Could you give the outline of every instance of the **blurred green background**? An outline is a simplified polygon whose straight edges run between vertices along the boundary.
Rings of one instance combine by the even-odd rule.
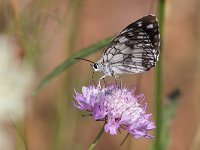
[[[44,77],[73,54],[80,51],[81,49],[113,35],[119,32],[129,24],[147,14],[156,14],[157,11],[158,1],[150,0],[75,0],[0,0],[0,150],[21,150],[25,149],[32,150],[78,150],[87,149],[97,134],[104,122],[95,122],[91,117],[81,117],[82,114],[87,114],[87,112],[81,112],[72,106],[74,88],[79,92],[82,85],[88,85],[92,78],[92,70],[90,66],[87,62],[77,62],[63,73],[47,83],[37,95],[33,95],[36,88]],[[171,1],[167,0],[164,5],[165,10],[163,30],[162,71],[162,101],[163,107],[159,107],[163,110],[162,119],[163,130],[162,137],[167,146],[165,148],[171,150],[200,150],[200,101],[200,16],[199,11],[200,5],[200,1],[196,0],[181,0]],[[136,86],[136,93],[144,93],[148,104],[148,112],[153,114],[153,120],[156,121],[155,86],[156,68],[142,74],[122,75],[123,85],[130,87]],[[146,150],[154,143],[154,139],[136,139],[129,137],[122,147],[120,144],[127,133],[123,132],[114,137],[108,134],[103,135],[96,147],[97,150],[107,150],[111,149],[118,150],[122,150],[137,149]],[[91,55],[85,58],[95,61],[99,59],[101,50]],[[174,99],[169,96],[176,89],[180,89],[180,97]],[[95,72],[95,80],[97,81],[101,74]],[[113,81],[112,77],[105,80]],[[150,132],[155,136],[155,131]],[[169,105],[173,102],[173,106]]]

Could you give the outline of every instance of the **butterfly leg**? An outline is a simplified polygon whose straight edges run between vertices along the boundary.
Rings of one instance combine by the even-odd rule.
[[[94,80],[94,70],[92,76],[92,81],[95,86],[97,86],[96,82]]]
[[[115,84],[117,84],[117,78],[118,77],[114,76],[115,80]]]
[[[101,87],[100,82],[101,79],[105,80],[103,79],[108,75],[106,75],[102,76],[99,80],[99,85],[98,83],[99,87]]]
[[[122,81],[120,76],[113,76],[115,77],[115,81],[117,85],[118,83],[117,82],[117,78],[121,79],[120,80],[120,86],[119,86],[121,89],[122,85]]]
[[[103,78],[104,85],[106,86],[107,84],[105,78]]]
[[[88,83],[95,85],[96,86],[97,86],[96,82],[93,80]]]

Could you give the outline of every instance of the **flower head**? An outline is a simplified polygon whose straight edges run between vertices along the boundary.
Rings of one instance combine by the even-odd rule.
[[[95,120],[103,120],[106,122],[104,128],[105,132],[112,134],[116,134],[119,128],[123,129],[130,133],[130,134],[136,138],[144,137],[147,138],[152,138],[152,136],[147,132],[155,128],[154,122],[150,121],[151,114],[145,114],[147,104],[141,104],[144,99],[144,94],[136,95],[134,94],[134,90],[130,90],[124,87],[120,88],[114,84],[110,84],[103,87],[90,85],[89,87],[82,86],[82,94],[75,91],[75,98],[77,103],[73,102],[74,106],[82,110],[90,111]]]

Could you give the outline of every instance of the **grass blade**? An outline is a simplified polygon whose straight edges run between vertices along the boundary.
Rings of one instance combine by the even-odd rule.
[[[34,93],[32,94],[37,95],[40,90],[51,80],[62,73],[63,72],[69,67],[74,64],[77,60],[73,59],[79,57],[85,57],[97,51],[109,43],[113,37],[114,36],[110,37],[109,37],[103,40],[91,45],[88,47],[82,49],[78,52],[74,54],[63,62],[50,72],[47,76],[43,78],[37,87]]]

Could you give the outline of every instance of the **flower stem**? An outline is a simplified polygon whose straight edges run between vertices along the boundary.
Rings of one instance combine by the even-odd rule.
[[[120,144],[121,147],[125,142],[127,139],[129,135],[129,134],[128,132],[124,139]]]
[[[93,150],[96,145],[103,134],[104,132],[104,127],[105,123],[103,126],[94,140],[90,146],[88,150]]]
[[[163,146],[162,141],[162,136],[163,138],[162,131],[163,126],[162,117],[163,114],[162,109],[162,96],[163,88],[162,90],[163,85],[162,78],[162,63],[163,45],[163,36],[164,22],[165,4],[165,0],[158,0],[158,17],[160,30],[161,38],[160,56],[160,61],[158,61],[156,71],[156,75],[155,94],[156,102],[155,100],[156,118],[156,133],[154,146],[155,150],[159,150],[164,148],[161,147]]]

